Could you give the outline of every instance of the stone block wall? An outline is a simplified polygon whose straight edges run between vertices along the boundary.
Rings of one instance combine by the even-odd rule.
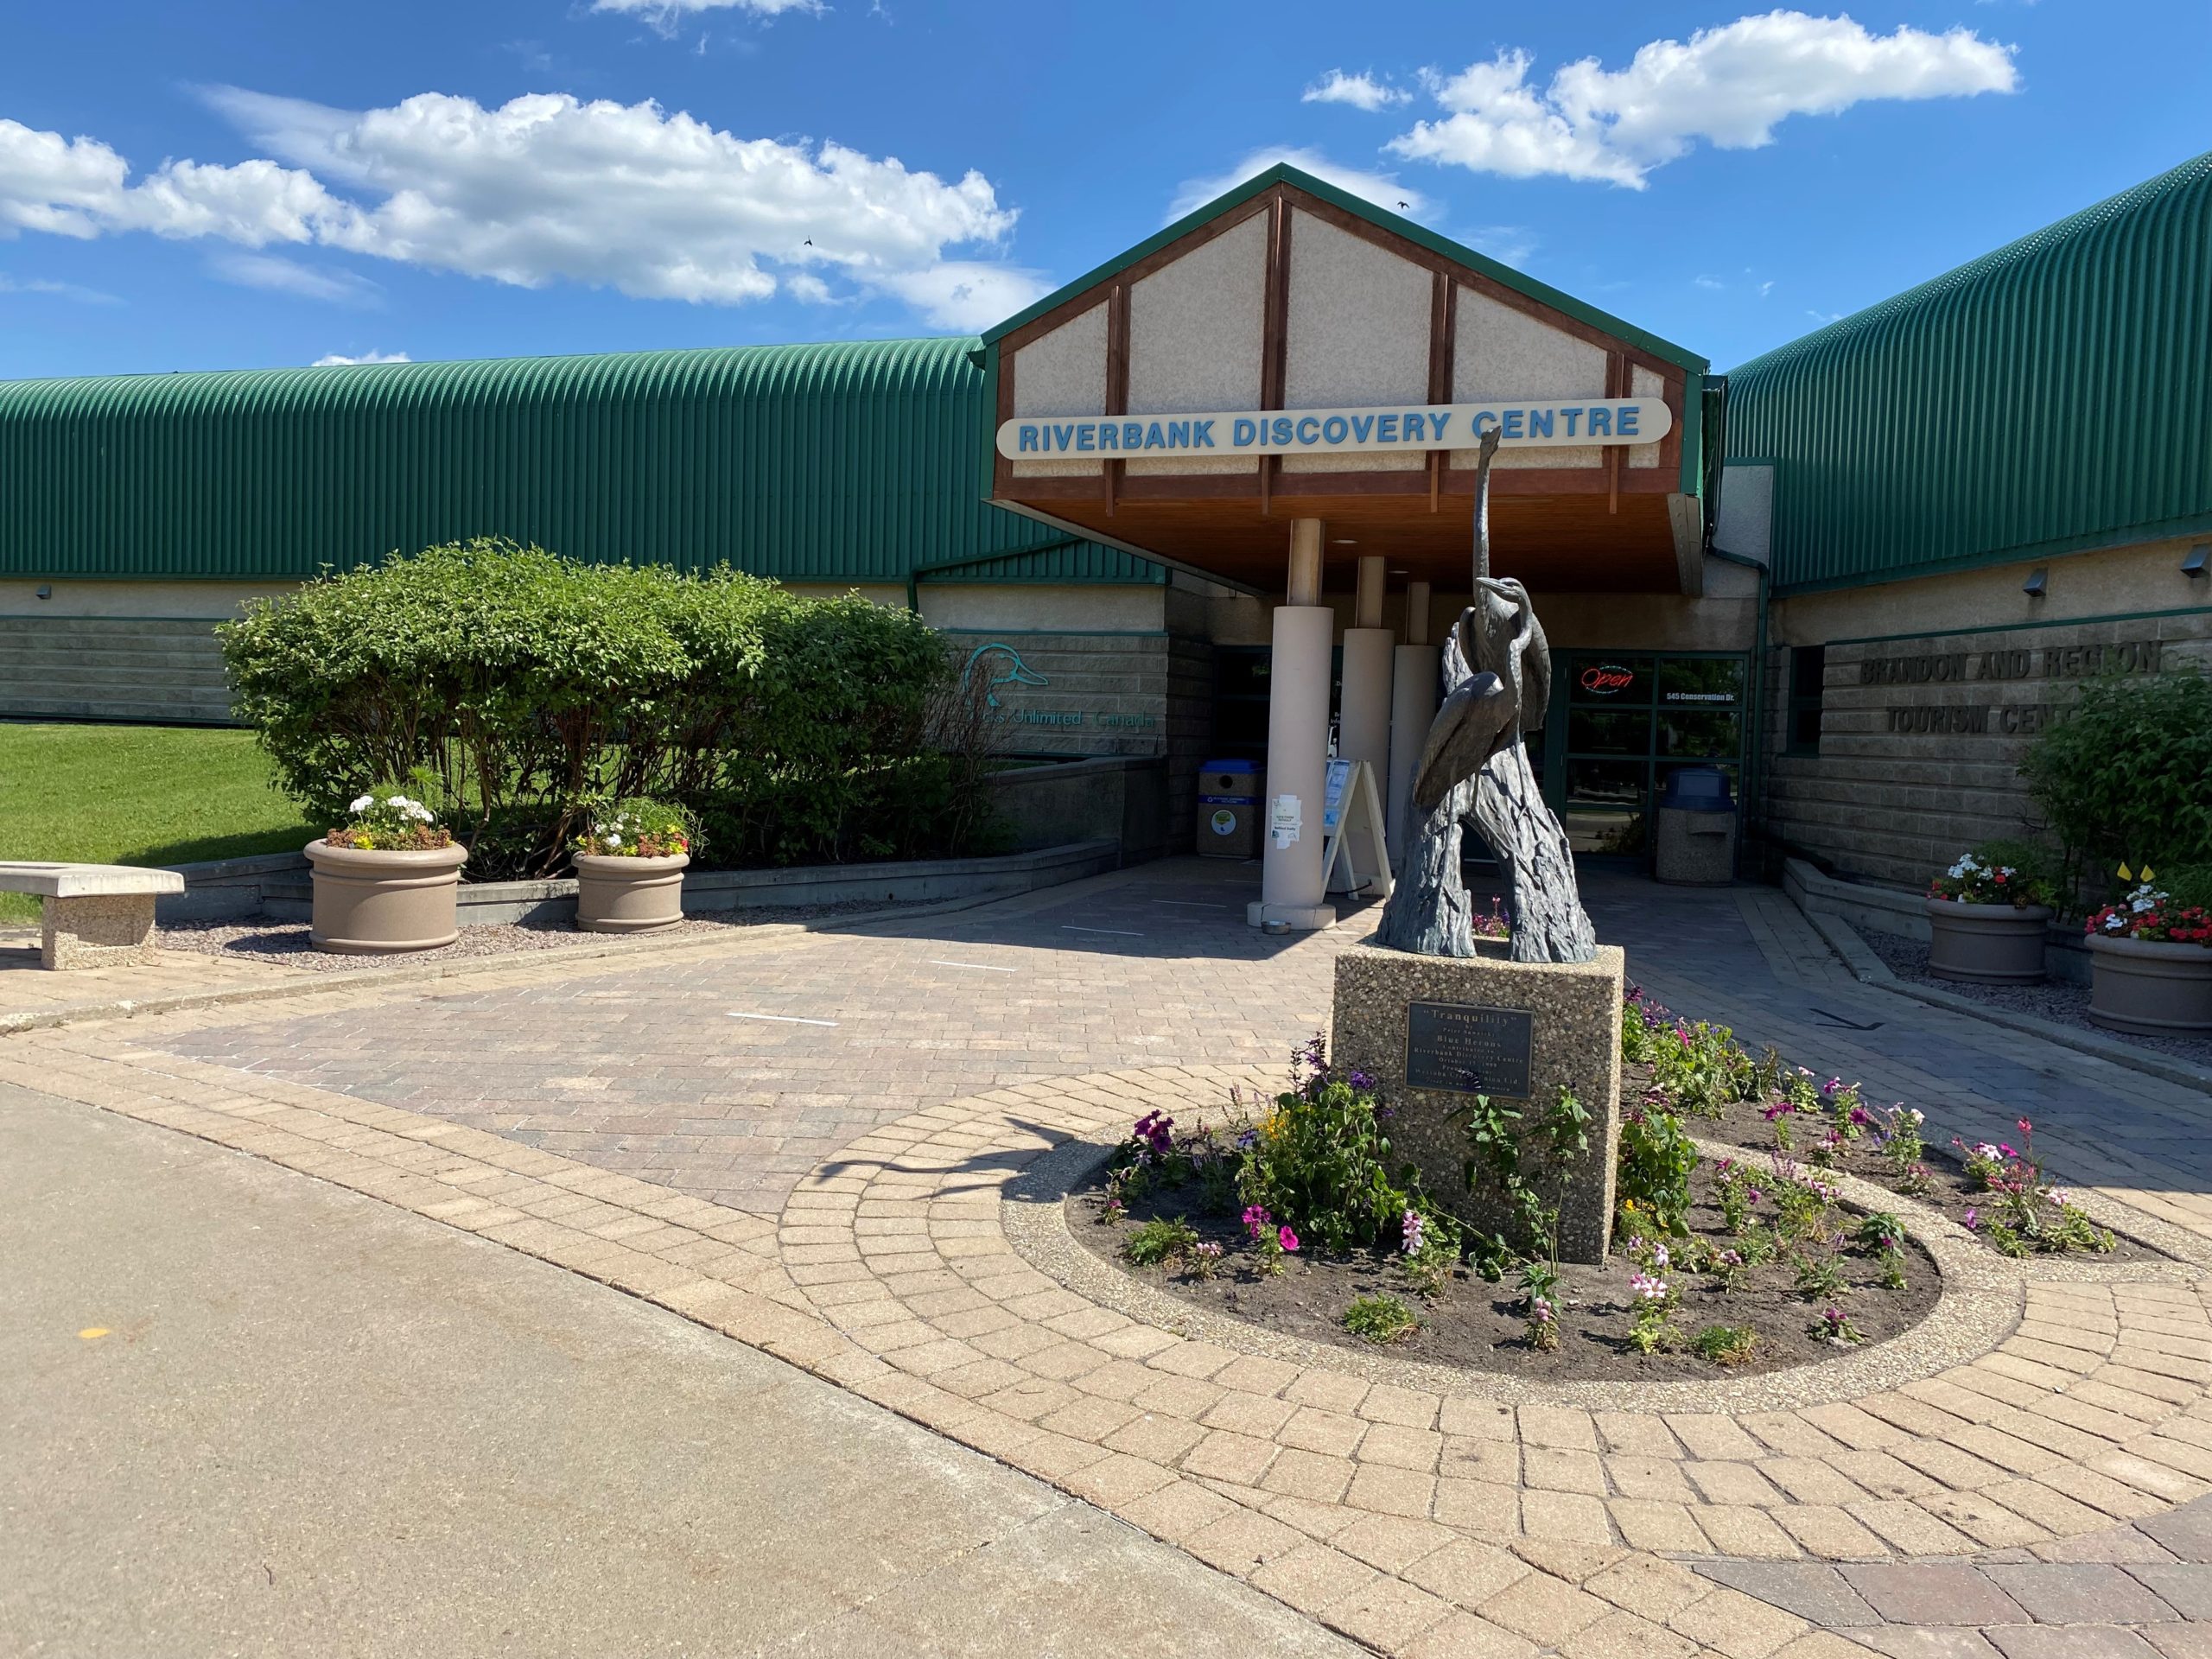
[[[2018,769],[2035,735],[2073,699],[2083,681],[2105,671],[2145,675],[2212,668],[2212,609],[2154,615],[2057,621],[1827,645],[1820,753],[1806,757],[1787,754],[1788,652],[1776,649],[1766,669],[1768,758],[1764,817],[1769,836],[1823,858],[1850,874],[1915,889],[1977,841],[2033,830],[2039,820]]]

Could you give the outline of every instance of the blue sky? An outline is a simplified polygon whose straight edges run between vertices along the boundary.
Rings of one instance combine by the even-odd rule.
[[[1758,14],[1724,5],[1224,4],[793,3],[793,0],[384,0],[378,6],[123,0],[107,5],[13,7],[0,22],[0,378],[295,364],[390,353],[421,359],[972,331],[1149,234],[1188,203],[1275,158],[1296,159],[1727,367],[2212,147],[2212,10],[2200,0],[1916,5]]]

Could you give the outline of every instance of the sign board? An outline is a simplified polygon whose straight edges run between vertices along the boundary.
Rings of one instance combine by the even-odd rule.
[[[1529,1098],[1533,1021],[1531,1012],[1476,1005],[1419,1002],[1409,1005],[1404,1077],[1408,1088],[1516,1098]]]
[[[1280,849],[1294,845],[1300,837],[1302,828],[1302,810],[1300,799],[1296,795],[1281,794],[1273,798],[1268,830],[1275,846]]]
[[[1550,448],[1645,444],[1662,439],[1673,427],[1673,411],[1660,398],[1601,398],[1559,401],[1511,399],[1462,404],[1118,416],[1020,416],[1001,424],[995,439],[999,454],[1011,460],[1081,454],[1160,458],[1204,455],[1421,452],[1475,448],[1491,429],[1499,429],[1503,448]]]
[[[1383,814],[1371,766],[1366,762],[1337,759],[1328,761],[1325,788],[1323,875],[1325,891],[1387,897],[1392,889]]]

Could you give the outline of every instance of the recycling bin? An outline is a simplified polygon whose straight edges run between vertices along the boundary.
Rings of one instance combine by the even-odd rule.
[[[1678,885],[1723,886],[1733,880],[1738,820],[1727,773],[1717,766],[1683,766],[1671,772],[1663,779],[1656,810],[1655,875],[1660,882]]]
[[[1195,851],[1200,855],[1248,860],[1258,855],[1261,778],[1257,766],[1248,760],[1224,759],[1205,761],[1199,770]]]

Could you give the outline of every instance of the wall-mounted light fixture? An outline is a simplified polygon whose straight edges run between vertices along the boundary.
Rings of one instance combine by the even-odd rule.
[[[50,584],[41,584],[35,589],[35,597],[42,601],[50,599],[52,595],[52,588]]]
[[[2046,568],[2037,568],[2023,584],[2023,592],[2031,598],[2040,599],[2046,595],[2048,571]]]
[[[2199,543],[2193,547],[2185,556],[2180,567],[2182,573],[2191,579],[2206,579],[2208,575],[2208,560],[2212,557],[2212,543]]]

